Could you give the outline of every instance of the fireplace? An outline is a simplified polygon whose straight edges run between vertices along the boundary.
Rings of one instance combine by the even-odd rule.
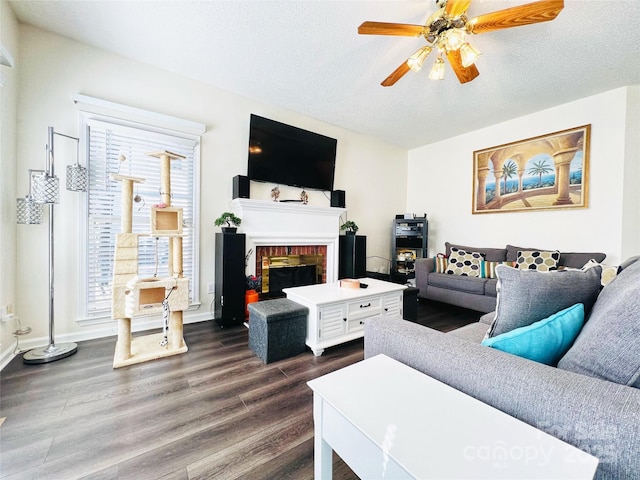
[[[319,283],[323,283],[323,266],[324,256],[321,254],[295,254],[293,255],[279,255],[263,256],[261,262],[262,289],[261,293],[271,297],[282,295],[282,289],[291,287],[300,286],[311,285]]]
[[[322,282],[334,283],[338,281],[338,244],[340,217],[347,211],[343,208],[329,207],[239,198],[230,201],[230,210],[242,219],[241,232],[246,234],[247,262],[246,275],[262,275],[262,256],[309,255],[322,255]]]
[[[304,246],[257,246],[255,271],[257,276],[261,276],[262,280],[260,292],[266,297],[282,296],[282,288],[309,285],[326,282],[326,246],[322,245]]]

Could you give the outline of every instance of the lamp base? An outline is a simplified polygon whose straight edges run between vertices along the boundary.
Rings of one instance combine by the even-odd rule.
[[[27,364],[35,364],[46,363],[62,359],[72,355],[77,352],[77,343],[63,343],[61,344],[52,344],[46,347],[38,348],[30,350],[23,355],[23,361]]]

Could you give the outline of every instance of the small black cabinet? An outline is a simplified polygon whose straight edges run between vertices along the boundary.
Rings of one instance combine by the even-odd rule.
[[[245,295],[246,289],[245,266],[245,235],[234,233],[215,233],[215,294],[214,305],[215,319],[220,327],[225,327],[244,324],[245,319]]]
[[[393,229],[392,248],[391,266],[390,271],[392,282],[405,284],[409,279],[415,278],[415,261],[419,258],[423,258],[427,256],[428,223],[426,216],[409,219],[401,218],[394,219]]]
[[[349,278],[359,278],[366,277],[366,236],[348,234],[339,236],[339,266],[338,279]]]

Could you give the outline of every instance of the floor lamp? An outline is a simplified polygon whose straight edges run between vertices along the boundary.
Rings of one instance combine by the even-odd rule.
[[[87,192],[88,176],[87,169],[79,164],[79,139],[74,137],[55,132],[53,127],[48,127],[48,142],[46,148],[46,170],[29,170],[29,194],[24,198],[17,198],[17,224],[41,224],[43,219],[43,206],[48,204],[49,210],[49,341],[48,346],[27,351],[23,356],[24,363],[31,364],[47,363],[64,358],[77,352],[77,343],[55,343],[54,336],[54,205],[59,202],[59,180],[54,171],[54,134],[76,141],[76,163],[67,167],[66,186],[68,191]]]

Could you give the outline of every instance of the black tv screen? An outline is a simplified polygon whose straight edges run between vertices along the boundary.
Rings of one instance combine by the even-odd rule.
[[[337,140],[332,138],[251,114],[248,165],[248,176],[250,180],[294,186],[310,189],[325,190],[333,190]]]

